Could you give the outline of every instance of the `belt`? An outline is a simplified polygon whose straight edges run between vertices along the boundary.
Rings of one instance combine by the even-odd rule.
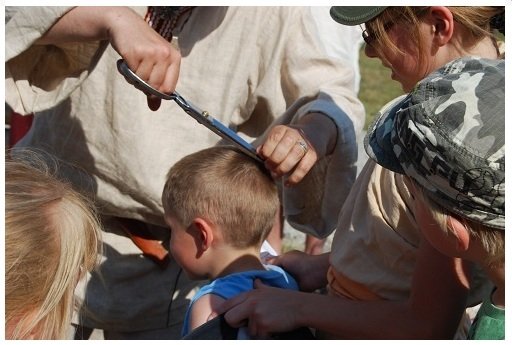
[[[125,218],[121,218],[117,217],[116,219],[122,228],[128,235],[133,242],[142,252],[144,256],[150,259],[158,265],[163,271],[169,264],[170,259],[169,254],[162,244],[161,241],[151,238],[151,233],[149,230],[149,225],[141,221]]]

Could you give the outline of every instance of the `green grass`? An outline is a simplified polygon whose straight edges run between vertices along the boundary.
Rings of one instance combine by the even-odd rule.
[[[375,115],[380,109],[381,107],[394,98],[404,93],[403,92],[399,83],[391,79],[391,71],[383,66],[378,58],[368,58],[364,53],[363,48],[360,53],[360,66],[361,80],[359,96],[365,107],[366,111],[366,116],[365,129],[371,122]]]

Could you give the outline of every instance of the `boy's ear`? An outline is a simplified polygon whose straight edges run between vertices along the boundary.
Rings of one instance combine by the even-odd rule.
[[[198,249],[201,249],[203,252],[210,248],[213,241],[214,236],[213,227],[211,223],[205,219],[200,217],[195,217],[192,222],[192,225],[197,229],[199,237],[198,240]]]
[[[449,227],[451,228],[457,239],[457,250],[462,251],[467,251],[469,247],[470,241],[470,235],[469,231],[464,224],[463,224],[456,218],[448,215],[448,219]]]
[[[443,46],[449,42],[453,35],[454,27],[455,23],[451,12],[448,8],[441,6],[433,6],[429,9],[432,21],[432,30],[434,37],[434,39],[438,46]]]

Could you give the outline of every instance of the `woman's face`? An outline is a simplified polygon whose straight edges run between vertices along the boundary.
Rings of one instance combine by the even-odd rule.
[[[402,86],[404,92],[410,92],[418,82],[431,72],[428,66],[432,65],[428,54],[421,56],[426,59],[423,67],[421,66],[419,57],[420,55],[417,44],[411,39],[410,29],[398,21],[390,27],[387,32],[390,39],[402,53],[396,52],[388,47],[382,46],[378,51],[374,46],[380,42],[374,42],[372,45],[366,44],[365,49],[365,54],[371,58],[375,57],[380,59],[383,65],[391,70],[391,78],[399,82]],[[426,33],[426,30],[430,30],[430,26],[420,22],[420,37]],[[425,52],[429,51],[430,46],[425,46]]]

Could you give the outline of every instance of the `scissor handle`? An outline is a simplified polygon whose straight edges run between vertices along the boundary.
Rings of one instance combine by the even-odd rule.
[[[173,100],[179,96],[175,93],[166,94],[159,91],[151,86],[137,75],[131,70],[123,59],[119,59],[117,62],[117,67],[119,72],[125,77],[135,83],[144,91],[159,98],[167,100]]]

